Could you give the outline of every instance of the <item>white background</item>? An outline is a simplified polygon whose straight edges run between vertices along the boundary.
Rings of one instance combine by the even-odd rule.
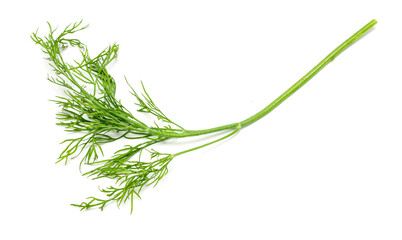
[[[0,239],[357,239],[402,239],[402,26],[400,1],[343,0],[331,1],[99,1],[16,1],[5,1],[0,5],[1,43],[0,123],[2,131],[0,189]],[[223,143],[178,157],[170,164],[169,173],[158,186],[144,191],[141,200],[135,200],[133,215],[129,214],[129,205],[118,208],[111,204],[103,212],[96,210],[82,212],[68,204],[81,202],[86,196],[97,195],[99,182],[80,176],[77,160],[66,165],[54,163],[63,147],[59,143],[69,135],[55,125],[56,106],[50,100],[62,91],[45,80],[49,70],[38,45],[34,45],[29,35],[39,27],[39,35],[47,34],[46,20],[59,28],[81,19],[91,27],[78,35],[94,54],[115,41],[120,44],[120,56],[110,69],[117,81],[119,98],[132,109],[133,101],[124,82],[124,75],[137,87],[140,80],[144,81],[151,95],[168,116],[188,129],[200,129],[240,121],[260,110],[302,76],[339,44],[375,17],[378,21],[376,27],[337,58],[300,90],[270,114]],[[110,147],[104,147],[107,155],[128,142],[120,142]]]

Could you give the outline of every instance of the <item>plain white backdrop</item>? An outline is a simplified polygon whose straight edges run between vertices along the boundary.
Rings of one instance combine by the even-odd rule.
[[[402,59],[402,20],[400,1],[343,0],[333,1],[220,1],[48,1],[7,1],[0,4],[1,44],[0,124],[2,128],[1,158],[0,239],[286,239],[402,239]],[[91,27],[78,35],[94,54],[115,41],[121,45],[118,60],[109,68],[118,83],[118,97],[128,106],[134,110],[133,100],[124,81],[124,75],[137,87],[141,79],[158,105],[168,116],[188,129],[200,129],[240,121],[260,110],[295,82],[344,40],[374,18],[379,21],[375,28],[344,52],[300,90],[270,114],[227,141],[205,149],[178,157],[170,164],[169,173],[156,188],[145,189],[141,200],[135,200],[133,215],[129,214],[129,205],[118,208],[111,204],[103,212],[96,210],[82,212],[68,204],[81,202],[86,197],[97,194],[100,183],[81,176],[78,167],[78,161],[72,161],[66,166],[54,163],[63,147],[58,143],[69,137],[56,123],[57,108],[50,100],[62,91],[45,80],[50,71],[39,48],[30,40],[30,34],[38,28],[41,35],[48,33],[46,21],[59,28],[82,19]],[[105,148],[106,156],[129,142],[122,142]]]

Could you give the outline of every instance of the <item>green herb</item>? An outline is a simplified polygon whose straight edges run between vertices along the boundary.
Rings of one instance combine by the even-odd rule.
[[[334,50],[309,72],[271,103],[259,112],[243,121],[204,130],[187,130],[167,117],[156,105],[142,84],[142,94],[129,85],[138,107],[138,112],[149,115],[155,118],[155,123],[148,124],[141,121],[125,107],[121,103],[116,97],[116,82],[108,72],[107,67],[117,56],[119,46],[115,44],[111,45],[94,57],[90,57],[87,47],[80,40],[67,38],[71,34],[86,28],[88,26],[82,26],[82,21],[68,26],[56,37],[55,31],[49,23],[50,33],[41,39],[36,32],[31,35],[32,40],[41,46],[55,74],[53,77],[48,77],[49,81],[64,88],[65,96],[59,96],[53,101],[62,109],[57,115],[58,125],[64,126],[65,130],[70,132],[79,133],[79,137],[65,140],[66,147],[59,157],[57,162],[66,162],[73,157],[82,156],[81,164],[93,166],[92,170],[82,174],[94,179],[105,178],[115,180],[115,185],[99,190],[105,195],[101,198],[95,197],[89,197],[87,201],[80,204],[71,204],[81,208],[81,210],[97,207],[103,210],[108,203],[115,202],[119,205],[130,200],[132,212],[133,206],[133,199],[140,196],[140,192],[145,186],[156,185],[168,172],[168,164],[177,156],[202,148],[230,137],[241,129],[265,116],[301,87],[344,50],[375,25],[376,21],[372,20]],[[171,154],[158,152],[152,148],[155,144],[171,139],[203,135],[223,131],[228,133],[224,136],[206,144],[183,151]],[[101,145],[120,139],[136,139],[140,142],[132,146],[127,146],[117,151],[110,159],[99,159],[103,153]],[[79,48],[83,59],[70,64],[63,59],[62,50],[70,46]],[[144,162],[141,158],[141,153],[145,150],[149,152],[150,160]]]

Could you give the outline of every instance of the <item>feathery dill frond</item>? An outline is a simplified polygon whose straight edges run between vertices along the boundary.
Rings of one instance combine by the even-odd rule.
[[[93,166],[93,169],[83,174],[93,179],[106,178],[114,181],[116,186],[110,186],[100,191],[106,195],[106,199],[90,197],[88,202],[73,205],[86,209],[96,207],[103,209],[107,202],[115,202],[119,205],[126,202],[128,198],[139,197],[142,187],[158,183],[168,172],[167,166],[175,155],[171,154],[163,154],[148,148],[152,145],[174,138],[183,137],[192,135],[191,131],[187,131],[182,127],[168,118],[156,105],[142,83],[142,93],[138,93],[126,80],[138,107],[138,112],[150,115],[165,124],[160,126],[154,121],[153,125],[149,125],[141,121],[128,110],[116,97],[116,83],[113,77],[108,72],[107,67],[117,56],[119,48],[117,44],[110,45],[93,58],[90,56],[87,46],[78,39],[71,39],[67,36],[87,28],[87,26],[82,26],[82,21],[68,26],[56,37],[56,30],[49,24],[50,34],[42,39],[35,31],[31,36],[34,42],[40,45],[55,75],[47,77],[49,81],[64,88],[65,96],[58,96],[53,100],[61,109],[57,115],[58,125],[63,126],[66,131],[81,134],[78,137],[64,140],[61,144],[66,144],[57,161],[66,163],[71,159],[81,157],[80,167],[83,164]],[[136,139],[142,142],[134,146],[127,146],[115,152],[114,156],[108,159],[100,160],[103,155],[102,145],[119,140],[120,139]],[[68,47],[77,47],[83,59],[75,60],[73,64],[66,63],[62,55],[62,50]],[[150,161],[130,160],[136,155],[140,155],[145,150],[150,152]]]
[[[69,25],[56,35],[57,28],[53,28],[48,22],[49,34],[40,38],[37,31],[31,35],[32,40],[40,46],[55,75],[49,76],[48,80],[64,89],[64,96],[58,96],[53,101],[60,107],[60,111],[57,115],[58,125],[64,127],[66,131],[78,134],[76,138],[67,139],[61,143],[66,144],[57,161],[67,163],[71,158],[81,157],[80,167],[83,163],[93,168],[82,175],[95,179],[108,179],[114,181],[114,185],[99,190],[104,194],[104,198],[89,197],[87,202],[71,205],[79,207],[83,210],[97,207],[103,210],[108,203],[116,202],[118,206],[130,200],[132,212],[134,197],[140,198],[140,193],[143,188],[150,185],[156,185],[168,172],[168,164],[177,156],[205,147],[233,136],[242,128],[251,124],[260,119],[269,113],[300,88],[336,57],[377,23],[376,20],[372,20],[335,49],[310,71],[270,104],[260,111],[243,121],[203,130],[186,130],[166,116],[157,106],[142,83],[142,93],[137,92],[126,80],[138,107],[137,114],[148,114],[163,123],[160,127],[156,122],[148,124],[141,121],[125,107],[116,96],[116,82],[107,69],[108,65],[117,57],[119,45],[113,43],[94,57],[90,57],[87,46],[78,39],[68,38],[68,36],[89,27],[82,25],[82,21]],[[161,153],[149,147],[174,138],[182,138],[202,135],[224,131],[230,131],[226,135],[208,143],[173,154]],[[128,146],[116,151],[112,158],[100,159],[103,155],[102,145],[119,140],[120,139],[135,139],[140,142],[133,146]],[[79,49],[82,59],[73,61],[73,64],[67,63],[62,56],[62,51],[69,47],[75,47]],[[149,152],[150,157],[149,161],[143,161],[141,156],[144,150]],[[138,160],[133,160],[133,156],[138,156]]]

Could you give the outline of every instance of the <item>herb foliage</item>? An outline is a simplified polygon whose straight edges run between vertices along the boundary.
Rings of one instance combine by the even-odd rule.
[[[108,72],[107,67],[117,56],[119,45],[115,44],[110,45],[94,57],[90,56],[87,46],[78,39],[69,38],[70,35],[87,28],[81,21],[67,26],[57,36],[56,31],[49,23],[49,35],[40,38],[37,31],[31,35],[32,40],[41,47],[55,75],[47,77],[49,81],[63,88],[66,95],[58,97],[53,101],[60,107],[60,111],[57,115],[58,125],[63,126],[67,132],[77,133],[81,136],[63,141],[66,146],[58,158],[58,162],[66,162],[73,158],[81,157],[81,163],[93,167],[93,169],[82,174],[93,179],[107,178],[114,181],[115,184],[101,190],[103,197],[89,197],[85,202],[71,205],[79,207],[83,210],[97,207],[103,210],[108,203],[115,202],[119,206],[129,200],[132,212],[134,198],[140,198],[141,189],[150,185],[156,186],[161,179],[168,173],[168,165],[177,156],[202,148],[230,137],[237,133],[240,129],[260,119],[270,112],[302,86],[344,50],[376,24],[374,19],[353,35],[333,51],[308,73],[270,104],[259,112],[243,121],[209,129],[199,130],[187,130],[166,116],[154,102],[143,85],[140,93],[127,83],[136,101],[139,113],[150,115],[156,120],[150,124],[139,120],[137,116],[129,111],[116,97],[116,83],[113,77]],[[156,144],[172,139],[203,135],[223,131],[228,132],[222,137],[200,146],[172,154],[158,152],[152,148]],[[102,145],[119,140],[120,139],[137,139],[140,143],[117,150],[111,158],[101,159],[103,155]],[[71,64],[67,63],[63,58],[62,51],[68,47],[75,47],[79,49],[82,59]],[[149,152],[150,160],[144,161],[141,156],[144,150]]]

